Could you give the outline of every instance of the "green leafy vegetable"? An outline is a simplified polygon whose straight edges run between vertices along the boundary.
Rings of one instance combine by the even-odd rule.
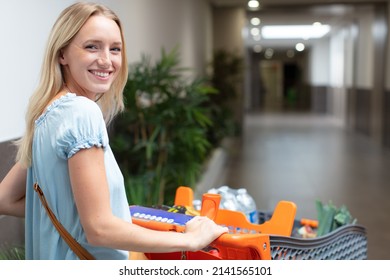
[[[317,237],[325,235],[330,232],[335,230],[338,228],[348,224],[355,224],[357,220],[352,217],[349,211],[345,205],[343,205],[338,209],[331,201],[324,205],[321,201],[316,201],[316,205],[318,220],[318,224]]]

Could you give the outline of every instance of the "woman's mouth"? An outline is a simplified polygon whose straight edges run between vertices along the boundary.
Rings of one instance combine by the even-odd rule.
[[[92,70],[90,71],[89,72],[96,76],[100,77],[101,78],[107,78],[110,74],[111,72],[94,71],[93,71]]]

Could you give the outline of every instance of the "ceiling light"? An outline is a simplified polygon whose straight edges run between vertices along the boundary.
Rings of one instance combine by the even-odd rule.
[[[297,43],[295,47],[296,50],[300,52],[304,50],[305,49],[305,45],[302,43]]]
[[[286,39],[303,38],[307,39],[314,38],[320,38],[327,34],[330,30],[330,25],[275,25],[273,26],[263,26],[261,31],[263,39]]]
[[[250,23],[255,26],[260,25],[261,21],[258,17],[253,17],[252,19],[251,17]]]
[[[249,1],[248,2],[248,7],[251,9],[255,9],[259,8],[260,5],[258,1],[256,0],[251,0]]]
[[[266,59],[270,59],[272,58],[274,54],[274,50],[271,48],[267,48],[265,51],[264,55]]]
[[[253,46],[253,51],[256,53],[260,53],[262,50],[262,46],[260,45],[257,45]]]
[[[259,36],[260,34],[260,29],[258,28],[252,28],[250,31],[251,35],[254,36]]]

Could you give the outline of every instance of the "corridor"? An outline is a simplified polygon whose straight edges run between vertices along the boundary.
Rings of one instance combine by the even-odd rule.
[[[236,141],[229,152],[230,157],[221,183],[235,188],[245,187],[256,200],[258,209],[267,210],[272,210],[279,200],[289,200],[297,203],[297,217],[317,219],[315,201],[319,200],[325,203],[330,201],[337,207],[345,205],[358,222],[367,228],[368,244],[368,259],[390,259],[390,152],[380,148],[364,136],[347,131],[333,119],[329,117],[306,114],[250,114],[245,117],[242,141]]]

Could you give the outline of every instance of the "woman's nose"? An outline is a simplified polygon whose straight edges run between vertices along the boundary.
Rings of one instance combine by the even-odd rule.
[[[111,62],[110,58],[109,53],[105,52],[102,52],[99,57],[97,61],[99,66],[103,67],[104,68],[109,68],[111,66]]]

